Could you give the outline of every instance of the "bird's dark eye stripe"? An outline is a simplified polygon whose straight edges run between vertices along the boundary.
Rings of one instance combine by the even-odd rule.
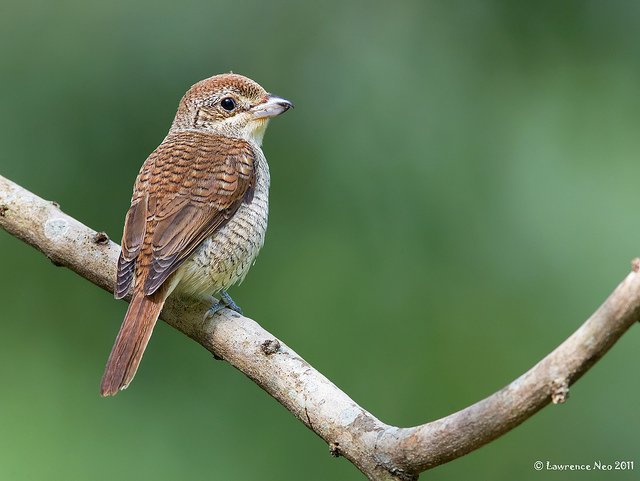
[[[227,110],[228,111],[232,111],[236,106],[234,99],[230,97],[225,97],[227,98],[222,99],[220,103],[223,109]]]

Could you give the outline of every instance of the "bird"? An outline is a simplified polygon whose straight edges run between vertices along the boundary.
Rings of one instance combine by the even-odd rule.
[[[224,307],[243,312],[226,291],[233,285],[242,282],[264,243],[268,216],[269,168],[261,147],[268,121],[293,107],[290,101],[269,93],[255,81],[239,74],[225,73],[199,81],[188,90],[179,103],[177,112],[166,137],[144,162],[135,181],[130,207],[125,218],[114,292],[116,300],[131,294],[131,300],[107,362],[101,383],[101,396],[111,396],[128,387],[135,375],[164,303],[170,295],[214,299],[208,314],[213,315]]]

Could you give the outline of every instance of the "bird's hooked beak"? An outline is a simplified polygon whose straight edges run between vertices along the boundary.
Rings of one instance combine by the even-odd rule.
[[[251,109],[254,119],[270,118],[281,114],[294,106],[290,101],[276,96],[272,94],[268,94],[265,101],[257,105]]]

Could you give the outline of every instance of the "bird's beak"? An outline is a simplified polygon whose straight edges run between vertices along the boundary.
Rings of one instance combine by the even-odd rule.
[[[267,95],[266,100],[252,108],[251,110],[255,119],[269,118],[274,117],[294,107],[292,103],[289,101],[271,94]]]

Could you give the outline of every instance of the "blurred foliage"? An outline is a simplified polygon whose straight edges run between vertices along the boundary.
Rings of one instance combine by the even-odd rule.
[[[297,108],[272,122],[264,146],[272,171],[271,217],[266,246],[245,283],[231,292],[247,313],[285,341],[366,408],[388,423],[411,425],[440,417],[485,397],[526,370],[570,334],[628,272],[630,259],[639,253],[638,193],[640,137],[640,3],[625,1],[539,1],[287,2],[275,0],[87,1],[4,0],[0,5],[0,173],[44,197],[58,201],[66,212],[118,240],[138,166],[164,137],[183,91],[202,78],[229,70],[249,75],[271,91],[294,101]],[[0,231],[0,382],[0,480],[295,480],[362,479],[353,466],[328,455],[328,447],[249,380],[164,324],[158,327],[132,388],[113,399],[99,399],[97,384],[126,306],[68,271],[55,268],[30,248]],[[535,459],[567,464],[635,459],[636,471],[606,475],[611,480],[637,479],[640,385],[632,367],[638,364],[639,329],[634,329],[572,389],[568,404],[548,408],[511,433],[472,454],[424,475],[428,479],[600,480],[603,473],[533,471]]]

